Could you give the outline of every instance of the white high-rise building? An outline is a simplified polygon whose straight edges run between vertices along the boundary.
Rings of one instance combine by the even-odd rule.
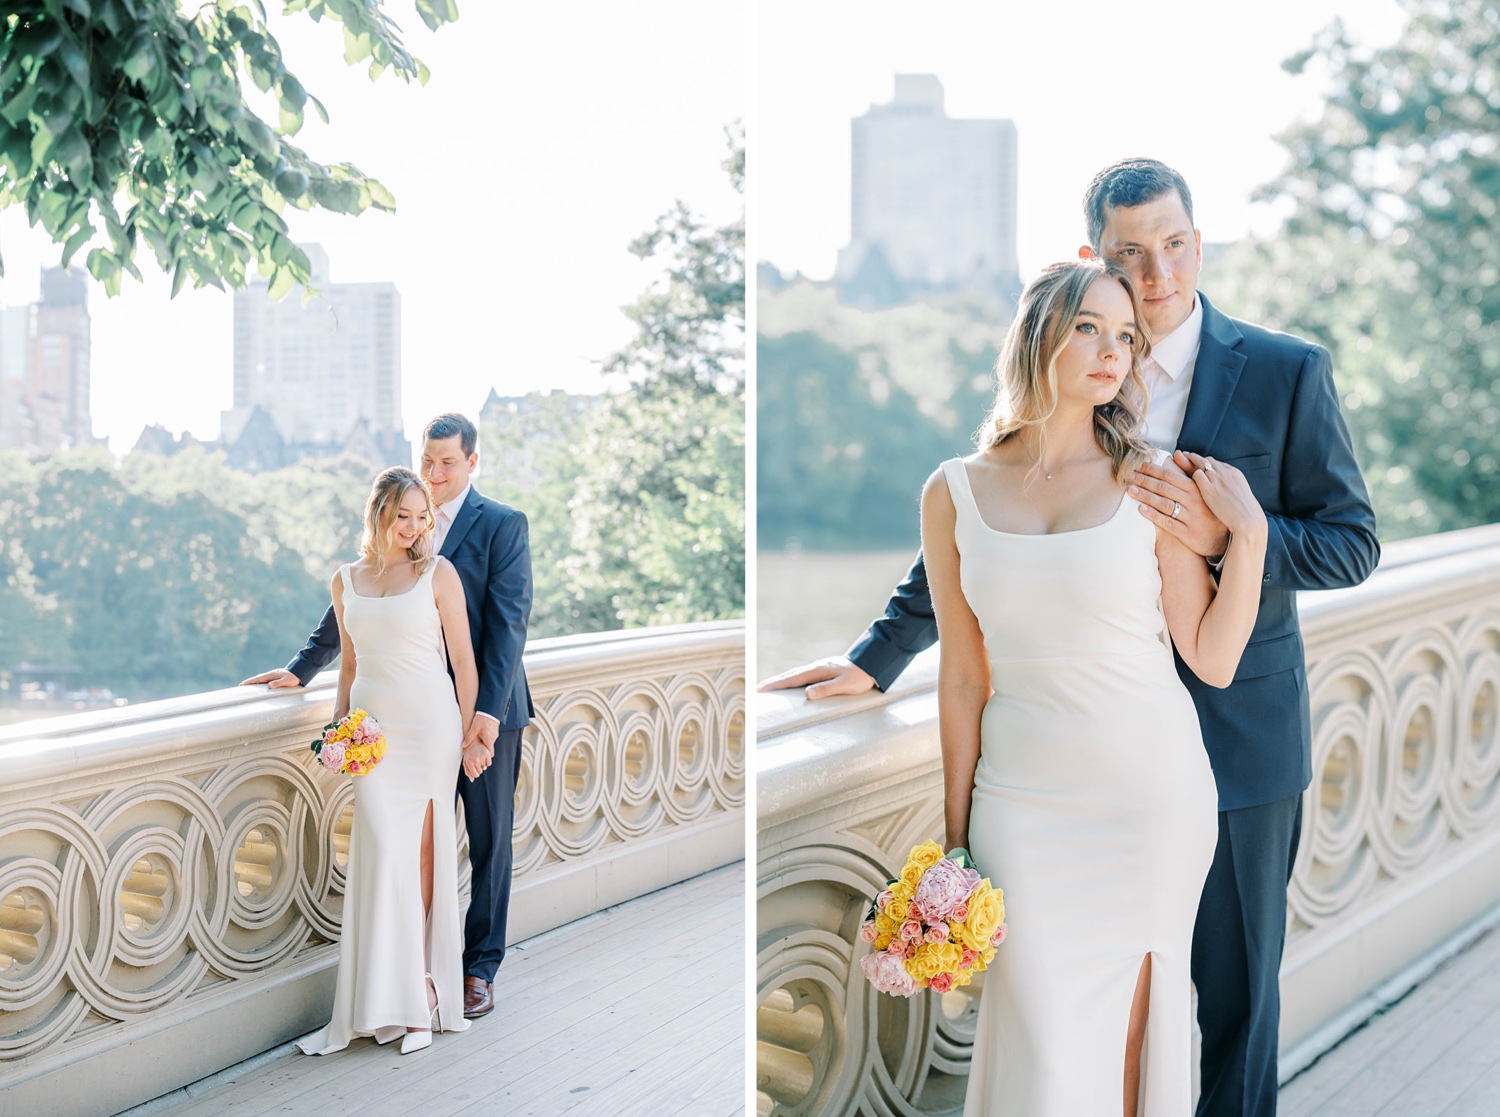
[[[873,106],[852,122],[852,232],[850,244],[840,252],[836,278],[842,289],[874,301],[892,301],[925,291],[981,290],[1013,297],[1020,289],[1017,250],[1017,130],[1010,120],[952,119],[945,114],[943,86],[934,74],[897,74],[893,101]]]
[[[411,464],[402,433],[401,392],[400,295],[392,282],[335,283],[330,280],[328,255],[319,245],[302,245],[309,258],[316,297],[304,307],[298,291],[277,302],[268,297],[266,280],[254,281],[234,295],[234,408],[223,413],[221,440],[237,443],[257,408],[268,416],[284,444],[310,452],[332,453],[368,436],[381,445],[390,464]]]

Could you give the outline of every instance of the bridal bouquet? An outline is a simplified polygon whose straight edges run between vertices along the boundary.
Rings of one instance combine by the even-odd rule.
[[[937,842],[929,841],[913,848],[901,873],[875,898],[860,929],[860,936],[875,948],[859,960],[865,976],[878,991],[910,997],[924,987],[943,993],[970,983],[973,974],[985,970],[1005,936],[1003,892],[980,875],[966,849],[958,848],[945,855]]]
[[[321,736],[312,742],[311,750],[325,769],[331,772],[357,776],[370,772],[385,754],[387,743],[378,722],[362,708],[358,708],[337,722],[329,723]]]

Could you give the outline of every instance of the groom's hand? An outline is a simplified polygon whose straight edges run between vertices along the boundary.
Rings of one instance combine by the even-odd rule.
[[[486,768],[493,757],[494,745],[499,733],[499,724],[495,718],[479,713],[474,713],[468,731],[465,735],[463,745],[465,749],[476,744],[482,748],[486,755]]]
[[[1141,514],[1176,537],[1197,554],[1211,559],[1223,555],[1229,544],[1229,531],[1207,506],[1198,487],[1188,475],[1202,464],[1180,450],[1175,452],[1171,461],[1163,464],[1143,463],[1130,477],[1129,493],[1138,501]],[[1174,506],[1180,506],[1174,517]]]
[[[799,667],[762,681],[757,688],[761,692],[806,686],[806,699],[815,700],[834,695],[855,695],[864,693],[876,687],[874,678],[853,663],[845,656],[836,656]]]
[[[290,671],[285,669],[275,669],[241,681],[240,686],[267,684],[270,689],[293,688],[298,688],[302,686],[300,679]]]

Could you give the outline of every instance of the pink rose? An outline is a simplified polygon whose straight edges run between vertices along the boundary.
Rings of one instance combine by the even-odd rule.
[[[930,925],[925,935],[926,942],[936,944],[948,941],[950,931],[949,926],[946,922],[939,921]]]
[[[886,912],[893,898],[892,892],[888,889],[880,892],[876,899],[876,906],[878,911],[882,913]]]
[[[1005,940],[1007,933],[1007,928],[1006,924],[1002,922],[998,927],[991,940],[992,946],[998,946]]]
[[[888,945],[885,953],[904,958],[906,955],[906,944],[898,937],[893,937]]]
[[[928,869],[915,889],[914,900],[930,919],[953,920],[957,909],[965,903],[982,879],[977,870],[963,868],[953,861],[944,858]]]
[[[860,928],[860,935],[863,940],[869,943],[874,943],[878,937],[878,933],[872,920],[862,924]]]
[[[960,969],[971,969],[979,957],[979,952],[965,947],[960,962]]]
[[[326,729],[323,735],[323,740],[326,742],[331,742],[335,740],[337,736],[337,727],[331,727]]]
[[[918,920],[908,919],[901,924],[899,930],[899,936],[902,940],[909,941],[921,942],[923,937],[922,925]]]
[[[866,978],[877,991],[899,996],[911,997],[921,988],[907,971],[901,959],[887,952],[866,954],[860,960],[860,966]]]
[[[954,986],[954,976],[950,973],[944,972],[930,979],[928,987],[934,991],[940,993],[946,993],[952,990]]]
[[[968,911],[968,904],[964,903],[955,908],[949,915],[950,922],[961,923],[967,919]]]

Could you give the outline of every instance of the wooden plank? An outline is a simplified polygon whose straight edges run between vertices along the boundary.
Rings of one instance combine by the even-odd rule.
[[[668,1028],[716,1051],[719,1083],[699,1059],[663,1093],[662,1082],[641,1080],[639,1092],[620,1094],[620,1105],[650,1094],[662,1115],[683,1111],[671,1098],[733,1098],[735,1105],[722,1113],[743,1112],[744,1038],[745,868],[740,863],[603,911],[510,948],[497,983],[497,1009],[461,1034],[438,1034],[431,1048],[410,1057],[361,1039],[339,1054],[314,1058],[293,1054],[157,1112],[153,1117],[262,1117],[267,1114],[322,1115],[337,1109],[369,1117],[420,1112],[426,1117],[501,1109],[510,1114],[588,1113],[586,1090],[573,1093],[578,1075],[591,1075],[613,1059],[645,1065],[661,1053],[650,1038]]]
[[[1444,1064],[1470,1030],[1483,1026],[1500,999],[1500,936],[1486,936],[1440,969],[1402,1000],[1337,1046],[1281,1091],[1279,1111],[1286,1117],[1365,1117],[1378,1112],[1404,1112],[1399,1108],[1385,1109],[1416,1079],[1447,1074]]]

